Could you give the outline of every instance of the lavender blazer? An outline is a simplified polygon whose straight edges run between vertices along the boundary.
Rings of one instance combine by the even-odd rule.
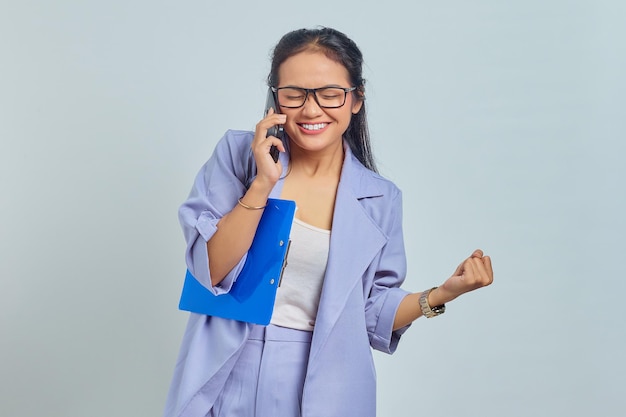
[[[407,292],[399,288],[407,272],[402,230],[402,194],[394,184],[365,168],[347,147],[336,198],[327,268],[312,342],[302,400],[302,417],[373,417],[376,413],[376,380],[371,348],[393,354],[405,328],[393,331],[393,321],[399,304]],[[188,200],[181,206],[179,214],[187,244],[186,259],[188,268],[197,279],[216,294],[227,292],[243,266],[245,256],[218,287],[211,287],[206,249],[206,243],[216,230],[217,221],[236,205],[237,199],[244,194],[256,169],[250,148],[254,132],[228,131],[215,148],[214,153],[198,174]],[[204,417],[219,394],[248,336],[250,324],[191,313],[186,329],[166,404],[164,417]],[[273,198],[280,198],[283,180],[279,180],[271,194]],[[286,174],[289,156],[282,152],[280,157]]]

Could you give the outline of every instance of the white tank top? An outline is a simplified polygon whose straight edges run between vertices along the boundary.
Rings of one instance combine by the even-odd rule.
[[[281,284],[277,291],[276,301],[271,321],[274,325],[312,332],[315,323],[328,257],[330,238],[330,231],[321,229],[294,218],[291,234],[291,243]]]

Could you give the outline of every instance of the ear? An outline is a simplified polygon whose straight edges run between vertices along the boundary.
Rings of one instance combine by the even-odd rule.
[[[357,114],[360,110],[362,106],[365,99],[365,98],[362,92],[357,91],[353,96],[354,100],[352,104],[352,114]]]

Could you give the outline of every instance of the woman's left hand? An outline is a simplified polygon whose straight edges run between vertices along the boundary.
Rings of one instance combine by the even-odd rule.
[[[473,252],[471,256],[463,261],[457,268],[451,277],[446,280],[443,284],[428,293],[428,304],[432,306],[439,306],[453,300],[462,294],[490,285],[493,281],[493,273],[490,256],[484,256],[482,250],[477,249]],[[422,315],[422,311],[419,306],[419,299],[422,293],[413,293],[403,299],[396,313],[393,329],[396,330],[409,324]]]
[[[478,249],[473,252],[471,256],[463,261],[457,268],[451,277],[446,280],[437,290],[441,293],[448,302],[465,293],[490,285],[493,281],[493,271],[490,257],[484,255],[482,250]]]

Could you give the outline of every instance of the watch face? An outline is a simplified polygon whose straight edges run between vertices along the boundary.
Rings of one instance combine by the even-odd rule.
[[[432,312],[436,314],[436,315],[443,314],[445,311],[445,305],[440,305],[431,308]]]

